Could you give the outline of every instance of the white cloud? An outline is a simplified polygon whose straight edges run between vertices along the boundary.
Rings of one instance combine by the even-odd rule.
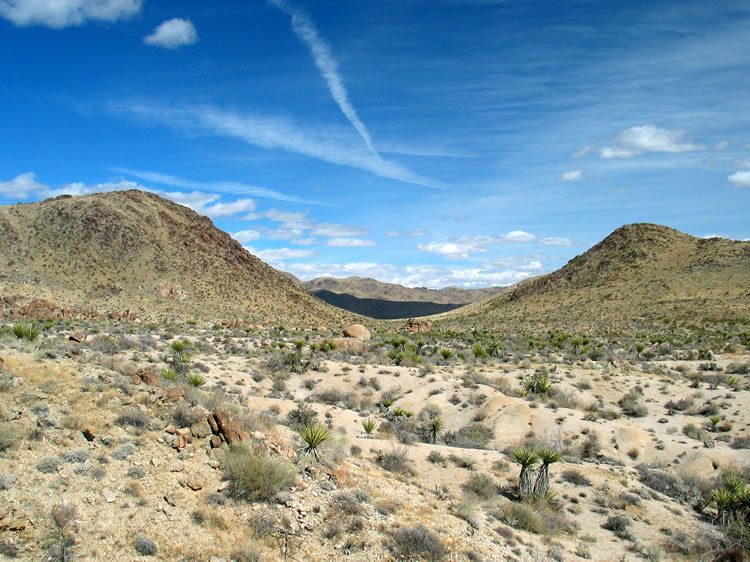
[[[424,229],[418,228],[408,233],[409,236],[414,237],[420,237],[425,235],[426,233]]]
[[[391,237],[399,237],[403,235],[403,233],[399,231],[390,231],[386,233],[386,236]]]
[[[703,235],[701,238],[705,239],[720,238],[727,238],[726,236],[719,234],[710,233],[710,234]]]
[[[705,145],[681,142],[686,133],[685,131],[663,129],[649,124],[632,127],[621,132],[615,137],[613,146],[602,147],[599,152],[602,159],[623,158],[629,158],[646,153],[657,152],[677,153],[706,149]]]
[[[570,238],[564,237],[544,237],[539,242],[544,245],[551,246],[573,246],[574,242]]]
[[[468,259],[472,253],[482,253],[486,252],[488,247],[493,245],[513,243],[525,243],[530,242],[536,239],[536,235],[520,230],[516,230],[497,236],[484,235],[472,236],[461,236],[450,240],[446,242],[432,242],[425,244],[420,244],[416,247],[421,251],[435,253],[441,255],[447,259],[457,260],[458,259]]]
[[[331,95],[343,113],[362,138],[370,151],[375,152],[370,135],[348,98],[348,94],[338,69],[338,63],[334,58],[328,44],[320,37],[316,28],[307,14],[300,10],[291,8],[284,0],[270,0],[274,5],[288,14],[291,18],[293,30],[300,40],[304,42],[310,50],[315,64],[326,82]]]
[[[270,249],[256,251],[249,248],[247,249],[261,259],[268,262],[278,262],[287,259],[295,259],[311,257],[315,255],[315,251],[313,250],[292,249],[288,248]]]
[[[348,237],[364,235],[369,233],[369,230],[361,228],[357,226],[329,223],[319,223],[312,229],[311,234],[326,237]]]
[[[175,18],[165,21],[155,28],[153,33],[144,38],[144,43],[154,46],[158,46],[173,49],[196,43],[198,39],[197,33],[195,28],[191,21],[180,18]]]
[[[36,181],[35,174],[31,172],[27,172],[19,175],[8,181],[0,182],[0,194],[12,196],[15,199],[26,199],[32,193],[47,190],[47,186]]]
[[[0,0],[0,16],[9,20],[18,26],[41,25],[56,29],[83,24],[90,20],[111,22],[131,17],[141,10],[141,0]]]
[[[449,268],[431,265],[422,265],[398,266],[388,263],[355,262],[342,264],[320,263],[302,263],[296,262],[284,264],[284,270],[288,271],[304,281],[319,277],[331,277],[338,278],[351,276],[368,277],[384,282],[398,284],[409,287],[426,287],[436,289],[451,286],[474,288],[502,285],[508,285],[529,277],[533,272],[538,273],[541,267],[535,259],[526,257],[507,258],[507,268],[498,260],[470,268]],[[526,266],[523,270],[516,266]]]
[[[718,142],[714,147],[714,149],[719,151],[722,150],[726,149],[729,145],[729,141],[725,139]]]
[[[362,239],[341,237],[337,237],[335,238],[331,238],[326,241],[326,246],[333,247],[365,247],[376,246],[377,244],[375,241]]]
[[[596,146],[594,145],[586,145],[571,155],[574,159],[582,158],[583,157],[591,152],[596,150]]]
[[[501,241],[516,242],[528,242],[532,241],[536,238],[533,234],[523,231],[517,230],[519,231],[512,231],[501,237]]]
[[[180,192],[166,192],[158,190],[150,190],[191,208],[200,214],[213,218],[227,216],[232,216],[242,212],[251,211],[255,209],[255,200],[247,198],[241,198],[231,202],[225,203],[219,201],[220,197],[219,194],[194,191],[188,193]]]
[[[468,259],[472,253],[486,252],[486,249],[481,247],[478,243],[464,242],[463,243],[453,242],[440,243],[438,242],[431,242],[427,244],[418,244],[417,249],[421,251],[435,253],[441,255],[447,259],[455,260],[462,259]]]
[[[558,179],[563,182],[567,182],[576,181],[581,179],[583,175],[582,169],[574,169],[576,170],[567,171],[562,174]]]
[[[738,187],[750,187],[750,171],[738,171],[728,176],[729,182]]]
[[[259,238],[260,234],[257,230],[247,229],[233,233],[232,236],[235,240],[241,243],[246,243]]]
[[[267,149],[280,149],[318,159],[331,163],[368,171],[379,176],[413,184],[442,189],[444,185],[439,181],[419,175],[399,164],[382,158],[363,147],[353,145],[351,134],[338,128],[311,127],[306,129],[299,127],[289,119],[252,114],[242,115],[209,106],[184,106],[180,108],[138,103],[111,103],[106,106],[111,112],[126,113],[151,123],[159,122],[180,130],[198,129],[243,140],[249,144]]]

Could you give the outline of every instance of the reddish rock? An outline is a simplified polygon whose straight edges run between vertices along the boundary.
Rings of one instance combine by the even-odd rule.
[[[221,438],[217,435],[212,435],[210,439],[210,444],[211,448],[218,448],[220,447],[222,442]]]
[[[184,390],[180,387],[174,386],[167,389],[164,395],[164,399],[169,402],[176,402],[184,398]]]
[[[215,434],[215,435],[219,433],[219,429],[213,414],[209,414],[206,420],[210,427],[213,434]]]
[[[160,376],[156,373],[148,369],[141,369],[138,373],[144,383],[151,386],[160,387],[161,383]]]
[[[138,385],[142,383],[142,380],[140,376],[136,374],[132,376],[132,383],[136,385]]]
[[[227,411],[222,408],[216,408],[213,413],[214,418],[221,434],[225,439],[227,443],[231,445],[247,439],[247,435],[242,429],[241,424],[239,420],[231,417]]]

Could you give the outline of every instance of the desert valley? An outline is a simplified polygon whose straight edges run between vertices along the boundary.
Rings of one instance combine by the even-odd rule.
[[[750,538],[750,242],[697,238],[654,224],[627,224],[556,271],[481,293],[417,290],[360,279],[300,283],[267,265],[198,213],[151,193],[131,190],[51,199],[0,208],[0,557],[36,560],[514,560],[747,560]],[[315,295],[316,290],[343,296],[338,309]]]

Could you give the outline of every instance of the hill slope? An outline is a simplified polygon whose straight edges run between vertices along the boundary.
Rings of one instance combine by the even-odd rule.
[[[343,278],[332,278],[324,277],[302,282],[302,286],[311,293],[316,293],[320,291],[329,291],[333,293],[346,294],[361,299],[374,299],[403,302],[407,301],[454,305],[462,305],[486,299],[503,292],[505,288],[497,287],[469,290],[457,287],[449,287],[437,290],[422,287],[418,288],[411,288],[396,284],[381,282],[371,278],[353,277]]]
[[[371,278],[348,277],[343,279],[331,278],[320,278],[298,283],[309,292],[327,303],[349,311],[379,319],[392,319],[431,315],[455,309],[499,294],[508,288],[496,287],[483,289],[469,290],[457,287],[450,287],[438,290],[423,288],[410,288],[395,284],[381,282]]]
[[[211,320],[240,318],[249,321],[336,323],[348,315],[307,294],[283,275],[248,252],[226,233],[216,228],[210,220],[185,207],[151,193],[131,190],[72,197],[64,196],[42,202],[0,207],[0,237],[4,241],[0,262],[0,296],[42,297],[67,308],[94,309],[98,311],[129,310],[139,317],[156,319],[165,316]]]
[[[632,224],[619,228],[602,241],[555,272],[519,283],[506,293],[496,298],[442,315],[441,320],[450,323],[504,327],[553,328],[626,328],[637,322],[651,322],[662,319],[698,320],[702,317],[737,318],[750,316],[750,243],[717,238],[699,239],[667,227],[650,224]]]

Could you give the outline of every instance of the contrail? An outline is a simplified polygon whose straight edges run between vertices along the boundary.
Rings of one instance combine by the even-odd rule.
[[[309,47],[316,65],[327,84],[331,95],[343,113],[364,140],[369,150],[376,154],[370,135],[348,98],[348,94],[338,71],[337,61],[333,58],[330,47],[319,35],[312,21],[307,14],[290,6],[283,0],[270,0],[270,2],[290,16],[293,30],[297,37]]]

